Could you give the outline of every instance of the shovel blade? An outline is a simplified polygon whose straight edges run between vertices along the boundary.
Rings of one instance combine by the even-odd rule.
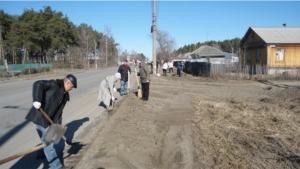
[[[64,134],[66,130],[66,127],[61,126],[63,125],[56,124],[52,124],[47,131],[44,137],[44,142],[45,140],[46,144],[52,144],[50,143],[58,144],[61,138]]]

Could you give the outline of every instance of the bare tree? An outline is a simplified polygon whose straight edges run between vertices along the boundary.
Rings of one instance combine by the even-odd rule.
[[[221,50],[221,46],[217,43],[213,43],[213,45],[212,46],[220,50]]]
[[[105,41],[105,53],[106,67],[107,67],[108,51],[109,40],[110,40],[112,35],[111,34],[111,29],[107,26],[106,25],[104,29],[104,33],[105,37],[104,35]]]
[[[171,57],[176,45],[176,40],[172,37],[169,34],[169,33],[158,29],[156,33],[158,34],[156,34],[158,45],[159,51],[163,54],[164,58],[168,60]]]
[[[95,40],[93,30],[91,26],[89,26],[86,24],[81,24],[80,27],[79,40],[80,38],[80,46],[84,48],[85,48],[85,57],[82,59],[85,60],[85,58],[88,62],[88,68],[89,66],[89,54],[90,54],[92,50],[94,45],[94,40],[93,42],[94,38]]]

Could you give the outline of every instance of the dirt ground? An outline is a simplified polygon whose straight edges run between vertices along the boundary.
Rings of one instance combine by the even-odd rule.
[[[98,123],[94,124],[97,130],[84,137],[90,138],[84,147],[80,147],[77,154],[64,159],[65,165],[73,165],[77,169],[181,169],[219,169],[236,168],[240,169],[247,168],[264,168],[268,169],[283,168],[300,168],[300,139],[300,105],[300,90],[298,81],[255,81],[249,80],[235,81],[186,76],[180,77],[170,74],[166,77],[162,76],[151,75],[149,102],[140,100],[136,96],[137,86],[135,76],[131,73],[131,93],[127,96],[119,97],[112,114],[103,113],[98,119]],[[92,96],[96,98],[97,92]]]

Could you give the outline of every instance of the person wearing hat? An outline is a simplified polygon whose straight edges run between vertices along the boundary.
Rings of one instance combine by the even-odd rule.
[[[146,101],[148,101],[149,97],[150,78],[150,72],[148,66],[140,61],[138,61],[139,67],[139,71],[138,76],[140,76],[141,83],[142,89],[142,96],[141,100]]]
[[[112,110],[113,109],[110,105],[111,101],[113,102],[115,101],[114,92],[117,90],[114,87],[117,81],[121,79],[121,74],[117,72],[115,75],[108,76],[101,81],[99,89],[98,100],[102,100],[104,104],[106,109],[108,110]]]
[[[69,93],[73,88],[77,88],[77,79],[74,75],[70,74],[63,78],[65,79],[47,80],[39,80],[33,83],[32,95],[33,99],[33,105],[29,111],[25,118],[33,123],[43,144],[44,142],[43,138],[49,127],[51,124],[44,116],[39,110],[41,108],[45,111],[55,124],[62,124],[62,116],[63,110],[66,104],[70,99]],[[48,146],[37,152],[37,159],[46,157],[50,165],[51,169],[71,169],[72,167],[64,166],[58,157],[55,149],[53,143]]]

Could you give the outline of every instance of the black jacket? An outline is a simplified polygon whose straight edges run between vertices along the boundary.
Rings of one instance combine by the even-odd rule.
[[[118,71],[121,75],[121,81],[127,82],[128,80],[128,70],[131,74],[131,68],[128,66],[127,70],[125,66],[126,65],[121,65],[118,70]]]
[[[58,79],[56,80],[42,80],[36,81],[33,85],[32,95],[33,97],[33,102],[37,101],[41,103],[41,108],[45,110],[45,111],[48,115],[53,121],[53,122],[57,124],[61,124],[62,122],[62,114],[64,107],[69,100],[69,93],[64,91],[64,84],[62,79]],[[26,119],[45,128],[49,126],[51,124],[44,116],[41,112],[32,106],[27,115],[25,118]]]

